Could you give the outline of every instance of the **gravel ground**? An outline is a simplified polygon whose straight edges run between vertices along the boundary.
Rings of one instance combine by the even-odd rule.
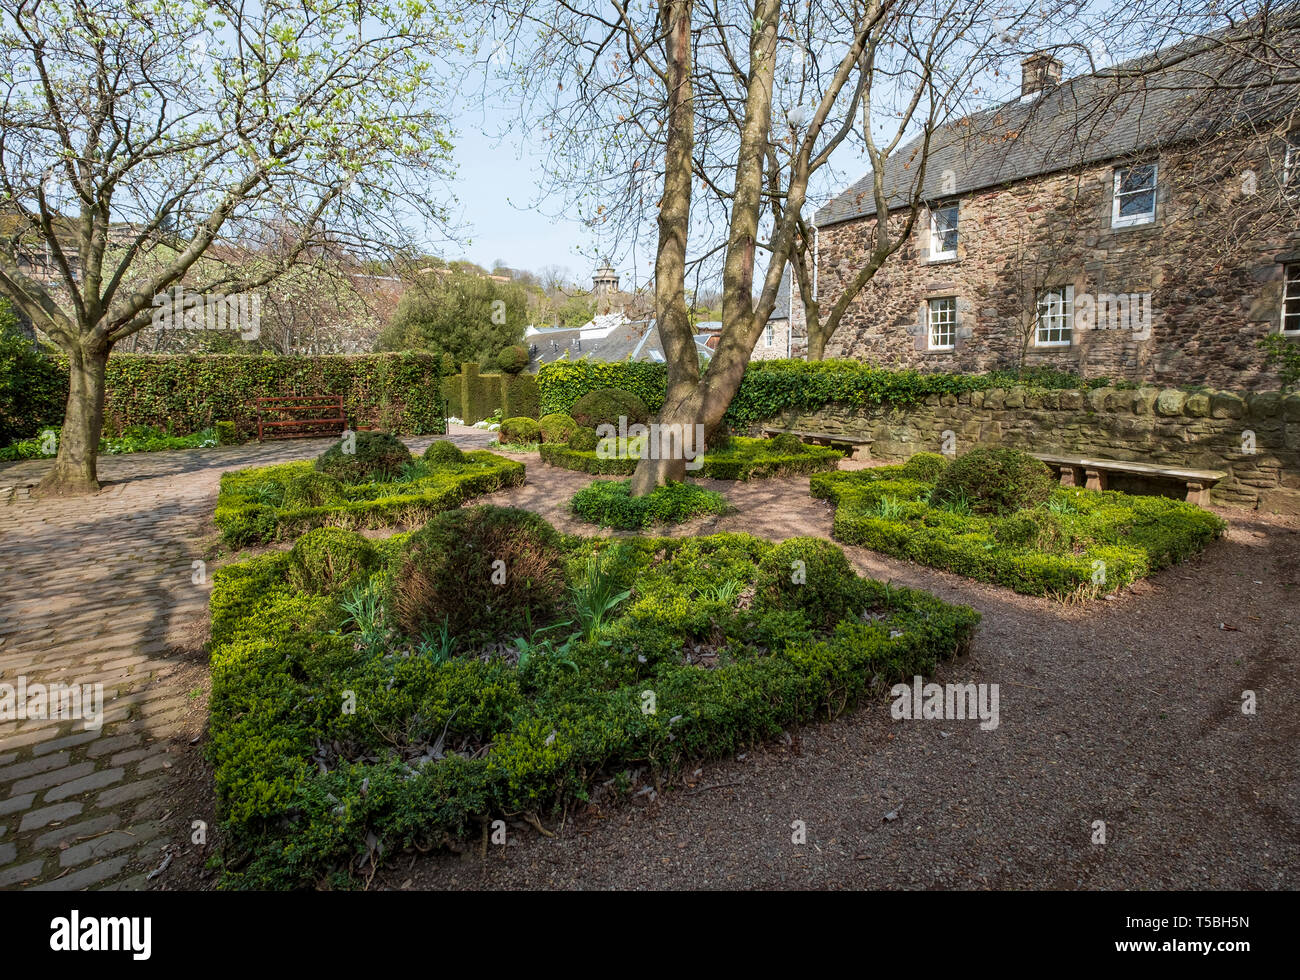
[[[1295,889],[1300,878],[1300,790],[1296,764],[1300,711],[1296,658],[1300,625],[1300,541],[1296,520],[1225,510],[1233,529],[1202,556],[1159,574],[1112,600],[1072,606],[1024,596],[852,547],[845,549],[859,571],[975,607],[985,615],[970,656],[941,666],[934,681],[1000,685],[1000,726],[983,732],[976,721],[893,721],[883,700],[836,720],[790,732],[786,741],[703,767],[672,788],[548,821],[546,837],[522,822],[511,824],[509,846],[400,860],[371,885],[394,888],[708,888]],[[831,507],[807,497],[807,477],[739,484],[700,481],[727,494],[738,512],[680,528],[675,533],[739,530],[775,539],[804,534],[830,535]],[[591,530],[563,512],[568,496],[591,478],[543,465],[531,455],[528,485],[494,496],[493,502],[535,509],[566,530]],[[1257,714],[1242,713],[1242,692],[1257,695]],[[806,844],[792,844],[793,821],[806,825]],[[1106,844],[1093,843],[1094,821],[1105,821]]]

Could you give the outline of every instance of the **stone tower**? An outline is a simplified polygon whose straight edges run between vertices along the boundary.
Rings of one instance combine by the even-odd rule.
[[[611,297],[619,291],[619,276],[606,259],[604,264],[597,270],[593,278],[593,293],[599,297]]]

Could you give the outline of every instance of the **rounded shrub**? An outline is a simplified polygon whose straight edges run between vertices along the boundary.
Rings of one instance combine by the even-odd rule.
[[[541,440],[545,443],[563,443],[568,442],[570,437],[579,426],[572,416],[562,413],[553,413],[543,416],[538,422]]]
[[[501,421],[499,431],[499,443],[533,443],[540,441],[540,431],[538,421],[527,417],[515,417]]]
[[[965,499],[974,512],[1003,515],[1034,506],[1046,500],[1056,485],[1049,468],[1043,463],[1025,452],[1008,448],[976,448],[948,464],[938,477],[931,500],[939,505],[949,500]]]
[[[321,594],[335,593],[351,588],[365,579],[378,565],[377,554],[371,542],[356,532],[334,527],[324,527],[308,531],[297,540],[290,551],[288,577],[291,584],[299,590]]]
[[[934,453],[923,452],[915,454],[902,465],[901,473],[905,478],[934,483],[947,466],[949,461],[944,456]]]
[[[434,465],[453,464],[464,463],[465,455],[463,451],[449,440],[436,440],[423,452],[423,459],[427,462]]]
[[[511,345],[502,349],[497,356],[497,365],[502,372],[513,375],[521,372],[527,367],[531,360],[528,350],[521,345]]]
[[[296,476],[287,481],[284,488],[283,507],[292,509],[318,507],[343,501],[345,497],[343,486],[338,479],[325,473],[313,471]]]
[[[789,539],[777,545],[761,560],[755,582],[755,606],[760,609],[803,610],[814,625],[826,629],[852,614],[857,577],[841,548],[821,538],[804,537]]]
[[[626,418],[628,425],[647,422],[649,411],[644,401],[635,394],[615,388],[603,388],[592,391],[576,400],[570,412],[579,426],[593,428],[602,425],[618,425],[620,418]]]
[[[541,516],[519,509],[483,505],[443,512],[406,541],[390,583],[390,605],[398,626],[411,636],[446,625],[452,634],[464,638],[510,638],[549,624],[555,617],[564,593],[563,561],[557,532]]]
[[[325,451],[315,462],[316,470],[334,477],[345,484],[386,481],[397,477],[404,466],[411,462],[411,453],[401,440],[388,432],[356,432],[353,452],[345,452],[346,443],[342,440]]]
[[[1070,543],[1070,532],[1064,520],[1047,509],[1033,508],[1015,513],[996,523],[994,527],[994,537],[999,543],[1010,546],[1052,552],[1058,552]]]
[[[568,442],[569,447],[576,451],[590,452],[595,451],[599,443],[599,438],[594,428],[588,427],[578,427],[570,436]]]
[[[780,433],[768,439],[765,448],[771,453],[785,455],[800,454],[806,450],[806,446],[798,436],[788,433]]]

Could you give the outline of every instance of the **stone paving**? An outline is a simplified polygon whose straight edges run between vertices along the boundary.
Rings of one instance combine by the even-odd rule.
[[[203,538],[208,532],[222,471],[316,456],[330,440],[294,440],[256,445],[104,457],[100,460],[101,493],[89,497],[34,500],[28,492],[50,465],[40,460],[0,465],[0,684],[102,684],[102,725],[93,730],[82,720],[0,720],[0,889],[145,888],[151,884],[147,873],[167,860],[166,851],[188,844],[189,816],[172,811],[183,804],[175,764],[201,734],[206,721],[193,683],[206,675],[205,639],[210,576],[195,582]],[[452,435],[463,446],[486,444],[488,437],[480,430],[462,429]],[[409,440],[418,451],[432,439]]]

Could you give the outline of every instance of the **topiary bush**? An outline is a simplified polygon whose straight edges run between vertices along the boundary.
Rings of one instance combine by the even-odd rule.
[[[802,610],[817,627],[827,627],[852,614],[853,587],[858,578],[840,547],[820,538],[803,537],[789,539],[773,548],[760,563],[755,585],[755,607],[761,609]]]
[[[375,431],[354,433],[354,452],[344,452],[347,442],[343,440],[327,449],[315,462],[316,470],[331,476],[346,484],[387,481],[396,478],[412,459],[410,451],[401,440],[387,432]]]
[[[620,418],[626,418],[628,425],[644,423],[649,419],[649,411],[644,401],[635,394],[615,388],[605,388],[589,392],[574,403],[571,414],[579,426],[593,428],[602,425],[618,425]]]
[[[433,465],[462,464],[465,460],[465,453],[453,443],[447,440],[436,440],[423,452],[423,460]]]
[[[410,537],[402,551],[390,585],[391,608],[396,622],[410,636],[445,626],[452,635],[463,638],[513,635],[538,629],[554,619],[564,592],[563,565],[557,532],[540,516],[524,510],[484,505],[440,513]]]
[[[626,530],[645,528],[657,523],[675,524],[706,514],[725,514],[731,509],[722,495],[693,484],[669,482],[640,497],[631,496],[629,480],[617,481],[597,480],[575,494],[570,501],[570,510],[577,517],[602,526]]]
[[[807,447],[799,437],[790,433],[780,433],[767,440],[769,444],[769,451],[773,453],[796,454],[804,452]]]
[[[545,443],[567,443],[578,426],[576,420],[570,415],[562,413],[553,413],[544,416],[538,421],[541,441]]]
[[[950,500],[965,499],[974,512],[1004,515],[1043,503],[1057,484],[1047,466],[1029,454],[1016,449],[980,447],[972,450],[948,464],[937,478],[932,502],[938,505]]]
[[[569,436],[568,445],[571,449],[582,452],[590,452],[595,451],[599,443],[599,438],[594,428],[588,427],[579,427]]]
[[[320,507],[345,500],[346,496],[342,482],[325,473],[315,472],[306,472],[290,478],[285,482],[283,499],[281,506],[288,508]]]
[[[946,468],[949,462],[947,458],[939,454],[925,452],[915,454],[902,465],[901,470],[903,476],[910,479],[933,483]]]
[[[501,372],[512,375],[519,374],[527,367],[531,359],[527,348],[520,345],[513,345],[503,348],[497,356],[497,364]]]
[[[538,421],[527,417],[517,417],[503,420],[499,429],[499,443],[534,443],[540,441],[541,435]]]
[[[290,583],[299,590],[317,594],[331,594],[343,591],[357,585],[373,571],[378,563],[375,549],[368,540],[356,532],[334,527],[323,527],[309,531],[297,540],[290,552],[287,572]]]

